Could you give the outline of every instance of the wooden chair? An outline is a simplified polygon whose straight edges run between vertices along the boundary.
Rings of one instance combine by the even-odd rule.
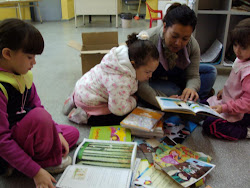
[[[152,26],[152,21],[158,20],[162,20],[163,16],[162,10],[155,10],[150,7],[146,1],[146,5],[148,9],[150,18],[150,24],[149,28],[153,27]],[[157,17],[153,17],[151,14],[151,11],[153,13],[157,13]],[[158,17],[158,13],[160,13],[160,17]]]

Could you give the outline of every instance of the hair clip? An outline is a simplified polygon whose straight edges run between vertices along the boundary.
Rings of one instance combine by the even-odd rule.
[[[147,32],[146,31],[142,31],[137,35],[135,36],[140,40],[149,40],[149,36]]]

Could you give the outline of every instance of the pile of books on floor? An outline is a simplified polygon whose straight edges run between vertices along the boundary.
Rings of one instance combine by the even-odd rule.
[[[146,138],[150,138],[154,137],[161,138],[164,136],[163,123],[162,118],[164,114],[164,112],[142,107],[136,107],[120,124],[122,127],[127,128],[131,130],[131,134],[137,136]]]
[[[196,188],[204,184],[205,179],[203,178],[216,166],[210,163],[211,157],[200,152],[196,152],[181,144],[177,144],[167,137],[160,139],[153,138],[144,140],[145,144],[141,141],[138,145],[138,141],[131,142],[131,137],[130,132],[120,126],[107,126],[105,127],[92,127],[90,132],[89,139],[84,139],[80,145],[76,149],[73,159],[73,164],[66,168],[66,169],[60,178],[56,186],[60,188],[66,187],[71,188],[91,187],[94,188],[100,187],[109,188],[133,188],[142,186],[146,188],[174,188],[189,187],[193,184]],[[137,148],[143,148],[143,145],[153,148],[151,155],[154,161],[150,161],[146,158],[136,158],[138,150]]]
[[[121,123],[121,125],[99,126],[91,127],[89,139],[84,139],[74,152],[73,162],[64,172],[57,183],[56,187],[63,188],[63,187],[74,188],[89,187],[96,188],[100,187],[107,188],[133,188],[137,187],[154,188],[174,188],[189,187],[194,184],[197,187],[204,184],[204,177],[216,166],[210,163],[211,157],[200,152],[196,152],[177,142],[169,136],[164,135],[165,130],[171,134],[174,132],[166,126],[164,130],[163,120],[164,112],[141,107],[136,107]],[[176,126],[183,128],[180,124],[177,125],[178,119],[174,116],[164,121],[166,125],[170,124],[171,128]],[[132,134],[144,138],[131,137]]]
[[[166,187],[173,188],[189,187],[193,185],[192,187],[198,187],[204,184],[206,175],[212,171],[215,165],[210,163],[211,157],[201,152],[194,151],[184,145],[173,143],[167,136],[160,141],[155,139],[146,139],[145,143],[141,142],[137,142],[138,148],[144,148],[141,146],[146,145],[152,151],[153,161],[142,159],[133,183],[138,186],[153,187],[162,188]]]

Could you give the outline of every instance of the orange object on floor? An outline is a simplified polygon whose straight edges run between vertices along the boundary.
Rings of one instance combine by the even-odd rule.
[[[146,5],[148,9],[150,17],[150,24],[149,28],[153,27],[152,26],[152,21],[158,20],[162,20],[163,16],[162,10],[155,10],[150,7],[146,1]],[[152,17],[151,12],[156,13],[160,13],[160,17]]]

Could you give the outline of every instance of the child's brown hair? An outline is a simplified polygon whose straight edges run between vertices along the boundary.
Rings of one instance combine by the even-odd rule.
[[[0,59],[2,56],[2,51],[4,48],[8,48],[14,51],[20,50],[24,53],[35,54],[40,54],[43,52],[44,46],[44,42],[43,38],[41,34],[34,26],[19,19],[6,19],[0,23]]]
[[[233,44],[234,45],[238,44],[239,45],[243,47],[243,48],[247,48],[250,44],[250,18],[247,18],[239,22],[231,32],[231,40]]]
[[[133,33],[130,35],[128,35],[128,39],[126,42],[126,43],[128,47],[128,52],[130,61],[134,61],[136,63],[132,65],[135,67],[133,68],[138,68],[147,64],[149,60],[153,59],[154,60],[158,60],[159,58],[159,54],[158,50],[155,45],[151,41],[138,39],[137,35],[138,35],[137,33]]]

